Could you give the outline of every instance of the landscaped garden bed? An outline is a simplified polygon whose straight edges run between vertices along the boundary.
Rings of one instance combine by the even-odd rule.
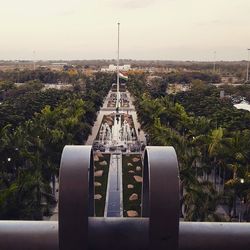
[[[124,217],[136,217],[140,216],[141,212],[141,201],[142,179],[142,166],[141,155],[139,154],[124,154],[122,158],[123,172],[123,213]]]
[[[119,87],[119,91],[121,92],[125,92],[126,90],[126,84],[120,83]],[[117,90],[117,84],[113,84],[111,90],[112,92],[116,92]]]
[[[95,152],[94,155],[94,159],[95,175],[94,179],[95,191],[95,197],[94,195],[95,201],[95,215],[98,217],[102,217],[104,216],[104,212],[106,199],[107,186],[108,176],[110,161],[110,154],[103,154],[100,152]]]
[[[111,94],[109,98],[107,106],[110,108],[111,107],[115,108],[116,106],[116,98],[117,94],[115,93],[111,93]],[[129,101],[126,93],[124,92],[122,92],[121,95],[122,102],[120,104],[122,109],[123,108],[129,107]]]

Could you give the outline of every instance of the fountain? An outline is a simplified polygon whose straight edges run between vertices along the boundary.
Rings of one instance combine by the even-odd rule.
[[[123,122],[122,123],[122,118],[123,114],[120,113],[115,115],[113,119],[113,123],[112,127],[105,121],[101,126],[99,134],[99,142],[103,145],[105,145],[109,147],[123,147],[127,148],[127,145],[131,143],[134,139],[136,135],[134,127],[133,129],[125,118]]]
[[[101,127],[99,137],[99,141],[103,144],[107,144],[108,142],[108,145],[111,140],[111,130],[107,122],[106,122],[102,124]]]
[[[131,129],[127,121],[125,120],[123,123],[121,130],[121,140],[126,142],[128,141],[132,141],[133,137],[133,130],[134,130],[133,128]]]

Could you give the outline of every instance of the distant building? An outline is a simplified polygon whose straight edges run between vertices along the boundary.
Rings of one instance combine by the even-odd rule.
[[[160,76],[155,75],[151,75],[147,77],[147,81],[149,82],[154,79],[162,79],[162,77]]]
[[[179,92],[185,92],[190,90],[191,89],[191,85],[189,84],[185,84],[176,83],[172,84],[168,84],[167,93],[170,94],[175,94]]]
[[[58,62],[56,63],[51,63],[51,65],[60,66],[68,65],[68,63],[66,62]]]
[[[72,84],[44,84],[44,86],[43,90],[51,89],[66,90],[72,90],[73,88]]]
[[[111,64],[108,68],[104,67],[106,68],[101,68],[101,71],[104,72],[113,72],[117,71],[117,65]],[[119,70],[122,71],[127,71],[131,70],[131,65],[125,64],[127,65],[123,65],[119,66]]]
[[[68,66],[68,63],[66,62],[60,62],[56,63],[51,63],[48,67],[52,70],[59,71],[63,70],[65,66]]]
[[[151,73],[173,73],[178,72],[178,70],[174,68],[164,67],[146,67],[143,66],[139,67],[133,68],[133,70],[137,69],[141,70],[145,72],[145,71]]]
[[[225,92],[226,91],[222,90],[220,92],[220,97],[222,100],[225,96]]]
[[[73,85],[71,84],[64,84],[60,82],[61,83],[56,84],[46,83],[43,84],[44,86],[42,90],[52,89],[65,90],[71,90],[73,89]],[[18,87],[24,86],[28,83],[15,83],[15,86]]]
[[[239,78],[234,76],[221,76],[221,82],[225,84],[233,84],[239,82]]]

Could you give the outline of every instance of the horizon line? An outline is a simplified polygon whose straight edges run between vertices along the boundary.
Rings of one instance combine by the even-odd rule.
[[[222,60],[224,59],[218,60],[198,60],[178,59],[135,59],[123,58],[119,60],[126,61],[144,61],[167,62],[198,62],[203,63],[222,62],[245,62],[249,61],[247,59],[229,60]],[[0,62],[16,62],[16,63],[25,61],[30,62],[41,62],[60,61],[67,61],[65,62],[74,61],[115,61],[117,60],[113,58],[109,59],[104,59],[97,58],[99,59],[18,59],[20,60],[14,59],[0,59]]]

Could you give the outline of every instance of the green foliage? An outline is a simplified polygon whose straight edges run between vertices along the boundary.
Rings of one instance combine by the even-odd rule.
[[[131,155],[123,155],[122,158],[122,162],[123,170],[122,168],[123,180],[123,216],[127,218],[127,211],[132,210],[136,211],[140,216],[141,212],[141,199],[142,183],[138,182],[135,181],[134,177],[135,176],[128,171],[133,171],[138,176],[142,176],[142,172],[140,171],[136,171],[136,167],[138,167],[142,168],[142,165],[141,156],[137,154],[133,154]],[[138,195],[138,199],[136,200],[131,201],[129,200],[130,196],[134,193]],[[137,162],[133,162],[134,157],[135,158],[141,159]],[[133,189],[128,189],[128,185],[133,185]]]
[[[14,89],[15,87],[14,83],[13,82],[5,81],[0,81],[0,91],[7,91],[11,89]]]
[[[188,92],[180,92],[174,97],[175,101],[183,105],[187,112],[196,116],[204,116],[210,120],[210,126],[213,128],[221,127],[226,128],[229,130],[242,130],[250,128],[250,113],[245,110],[237,110],[233,105],[230,99],[219,99],[219,90],[212,86],[208,86],[203,89],[193,89]]]
[[[50,105],[51,107],[55,107],[62,101],[67,99],[71,95],[69,91],[65,91],[59,90],[52,89],[44,91],[35,91],[27,92],[23,94],[16,96],[12,98],[9,98],[0,105],[0,128],[7,124],[11,124],[14,128],[15,127],[27,120],[32,118],[36,112],[40,112],[41,109],[46,105]]]
[[[135,103],[139,120],[141,122],[143,130],[148,134],[148,145],[158,145],[173,146],[176,150],[179,162],[181,185],[181,201],[185,211],[185,220],[211,221],[216,220],[222,220],[215,213],[218,204],[225,200],[230,208],[230,204],[235,204],[236,197],[241,197],[248,205],[250,202],[248,193],[250,188],[249,184],[250,142],[250,113],[235,109],[229,100],[223,100],[219,99],[219,91],[213,87],[208,86],[199,81],[195,81],[192,91],[179,93],[173,99],[173,96],[168,97],[152,98],[147,89],[141,90],[140,82],[136,82],[130,83],[130,89],[135,97]],[[207,181],[209,175],[214,177],[212,183]],[[216,183],[218,177],[223,181],[222,185]],[[244,179],[244,185],[240,185],[239,179]],[[224,188],[223,183],[227,183]],[[235,201],[230,203],[230,199]]]
[[[95,216],[99,217],[103,217],[105,208],[106,198],[107,186],[109,169],[110,161],[110,154],[103,154],[102,157],[99,158],[99,161],[94,161],[95,171],[103,170],[103,175],[98,177],[95,177],[95,181],[101,183],[101,186],[99,186],[95,187],[95,194],[99,194],[103,197],[99,200],[95,200]],[[99,163],[104,161],[108,162],[107,163],[107,165],[102,165]]]
[[[91,127],[96,117],[96,113],[99,109],[104,97],[107,93],[112,84],[110,75],[103,74],[94,76],[99,85],[95,85],[93,80],[86,78],[88,84],[84,93],[78,93],[67,91],[52,90],[42,91],[38,88],[34,91],[38,83],[32,83],[31,90],[27,90],[24,95],[17,94],[16,98],[8,98],[0,106],[0,196],[0,219],[42,219],[44,215],[48,216],[52,207],[55,202],[55,197],[51,186],[58,175],[61,153],[64,146],[68,144],[83,144],[87,138],[91,131]]]
[[[39,68],[35,70],[24,69],[22,70],[15,69],[17,70],[7,71],[0,71],[0,80],[7,80],[7,81],[23,83],[36,80],[42,83],[55,83],[59,82],[68,83],[73,83],[75,82],[82,77],[82,76],[81,72],[75,69],[68,68],[63,71],[54,71],[47,68]]]

